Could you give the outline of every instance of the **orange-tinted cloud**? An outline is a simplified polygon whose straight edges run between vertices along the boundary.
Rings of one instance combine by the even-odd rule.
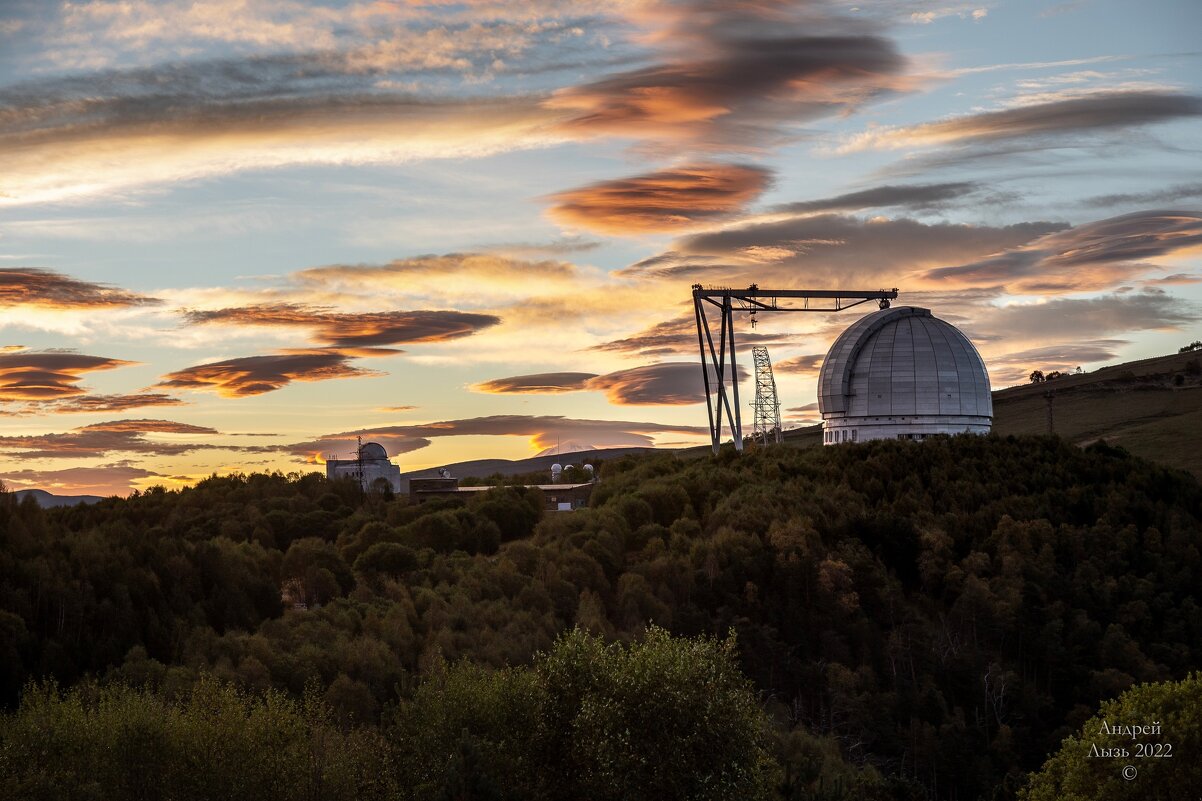
[[[578,419],[558,416],[497,415],[485,417],[453,420],[405,426],[390,426],[326,435],[314,441],[298,443],[285,447],[288,452],[309,458],[316,454],[353,452],[357,437],[381,443],[390,454],[405,453],[428,446],[432,438],[473,435],[529,437],[534,448],[554,447],[557,441],[583,443],[593,447],[649,447],[654,445],[654,435],[666,433],[702,435],[708,432],[704,427],[629,421]]]
[[[616,405],[685,405],[704,402],[704,387],[698,362],[668,362],[629,368],[601,375],[585,373],[549,373],[509,377],[483,382],[472,387],[473,391],[502,394],[548,394],[583,391],[599,391],[605,393],[609,402]],[[745,372],[740,368],[740,378],[746,378]],[[711,384],[716,380],[710,370]]]
[[[426,255],[394,260],[385,264],[337,264],[303,270],[292,276],[303,285],[322,291],[378,292],[387,291],[402,293],[406,298],[417,297],[426,298],[428,303],[444,303],[457,306],[473,298],[487,297],[492,303],[508,298],[516,300],[528,298],[532,287],[573,289],[579,278],[578,270],[570,263],[556,259],[526,259],[494,253],[467,252],[438,255]]]
[[[924,223],[913,219],[861,218],[830,213],[749,223],[683,237],[674,242],[671,250],[628,267],[620,274],[733,286],[759,285],[782,288],[871,288],[905,286],[905,277],[918,271],[987,257],[1009,248],[1022,246],[1043,235],[1069,227],[1063,223],[1035,222],[1000,227],[944,223]]]
[[[906,63],[889,40],[852,31],[856,24],[823,16],[814,5],[775,2],[739,3],[688,2],[647,4],[643,14],[656,29],[648,38],[662,51],[657,62],[559,91],[545,105],[572,115],[558,127],[574,136],[605,134],[658,140],[701,149],[751,150],[783,141],[783,124],[848,111],[870,99],[900,89],[907,83],[901,75]]]
[[[794,374],[805,376],[817,376],[826,354],[808,354],[785,359],[774,363],[773,368],[775,372]]]
[[[576,372],[555,372],[549,373],[523,375],[494,379],[478,383],[470,387],[473,391],[498,394],[548,394],[579,391],[585,388],[589,380],[597,377],[597,374]]]
[[[699,163],[680,166],[628,178],[599,182],[554,195],[550,215],[562,224],[602,233],[624,235],[654,232],[675,231],[727,216],[742,210],[765,190],[770,182],[770,170],[747,165],[710,163]]]
[[[89,309],[122,307],[155,304],[159,300],[113,287],[82,281],[51,271],[34,268],[0,268],[0,307],[35,306],[56,309]]]
[[[1144,211],[1085,224],[1043,236],[1028,244],[982,260],[958,266],[937,268],[924,272],[921,277],[925,282],[951,288],[964,287],[1002,286],[1016,294],[1054,294],[1110,287],[1150,270],[1149,260],[1176,254],[1187,254],[1202,249],[1202,212],[1174,211]]]
[[[699,352],[695,318],[692,313],[651,325],[630,336],[603,342],[590,348],[599,351],[650,357]],[[790,341],[790,335],[748,331],[739,331],[738,340],[740,345],[762,345],[785,344]]]
[[[111,453],[135,453],[145,455],[173,456],[197,450],[205,450],[221,447],[213,444],[148,439],[145,435],[158,433],[181,434],[217,434],[214,429],[162,420],[117,420],[85,426],[68,432],[15,436],[0,436],[0,451],[13,458],[27,459],[99,457]]]
[[[315,340],[326,345],[342,348],[368,348],[391,344],[444,342],[470,335],[499,323],[501,319],[493,315],[445,310],[426,310],[361,313],[336,313],[325,308],[296,304],[265,304],[215,310],[190,310],[185,313],[185,319],[192,324],[225,324],[276,327],[296,327],[313,329]]]
[[[11,401],[45,401],[84,395],[84,390],[78,385],[85,374],[96,371],[107,370],[130,365],[135,363],[117,359],[64,352],[17,351],[0,353],[0,402]]]
[[[126,495],[133,489],[133,482],[143,478],[158,477],[162,474],[124,463],[89,467],[75,467],[57,470],[27,469],[0,473],[0,478],[10,490],[31,489],[41,489],[60,495],[97,495],[101,496]]]
[[[98,395],[83,395],[56,402],[44,410],[58,413],[77,413],[118,412],[139,408],[186,405],[183,400],[163,393],[136,393],[132,394]]]
[[[1120,348],[1130,343],[1125,339],[1096,339],[1073,342],[1062,342],[991,357],[988,362],[990,377],[993,382],[1009,385],[1028,382],[1030,373],[1034,370],[1068,372],[1077,367],[1116,359]]]
[[[129,432],[187,434],[214,434],[218,433],[214,428],[158,419],[122,419],[83,426],[76,430],[87,432],[96,431],[100,432],[123,433]]]
[[[386,92],[349,82],[341,91],[315,89],[321,68],[314,62],[292,64],[294,71],[306,74],[298,86],[262,72],[260,64],[208,64],[203,70],[147,71],[110,76],[105,83],[38,85],[7,108],[0,125],[0,173],[6,177],[0,204],[51,202],[110,193],[147,185],[198,179],[241,171],[304,164],[400,162],[431,158],[468,158],[562,142],[566,137],[548,126],[560,114],[539,106],[540,98],[419,99],[406,92]],[[197,90],[202,83],[213,90]]]
[[[261,394],[280,389],[295,381],[315,381],[380,375],[376,372],[356,367],[350,364],[351,355],[338,351],[315,350],[276,353],[269,355],[237,358],[197,365],[167,374],[157,386],[181,389],[211,390],[224,397],[236,398]]]

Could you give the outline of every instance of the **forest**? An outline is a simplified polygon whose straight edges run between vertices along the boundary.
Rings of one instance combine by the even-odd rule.
[[[1075,745],[1105,705],[1186,698],[1177,733],[1177,790],[1141,781],[1123,789],[1151,799],[1198,788],[1202,731],[1202,487],[1191,475],[1152,464],[1101,442],[1082,449],[1051,436],[991,436],[809,448],[780,447],[691,458],[668,453],[600,462],[590,509],[544,514],[540,497],[510,483],[470,497],[413,504],[314,474],[217,475],[178,492],[159,488],[94,504],[46,510],[0,491],[0,795],[6,798],[851,799],[1096,798]],[[1072,775],[1072,793],[1055,783]]]

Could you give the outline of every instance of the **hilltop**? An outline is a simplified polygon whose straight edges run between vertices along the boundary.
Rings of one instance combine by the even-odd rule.
[[[1086,445],[1102,439],[1140,456],[1202,476],[1202,352],[1187,352],[1115,365],[1078,375],[1065,375],[1051,381],[1008,388],[994,392],[995,430],[1001,434],[1047,433],[1049,429],[1049,393],[1051,409],[1051,428],[1056,434],[1077,445]]]
[[[1102,368],[1086,373],[1065,375],[1045,383],[1016,386],[993,391],[994,431],[1000,435],[1049,434],[1048,393],[1052,394],[1052,431],[1075,445],[1086,445],[1101,440],[1167,466],[1187,470],[1202,479],[1202,368],[1202,352],[1189,352],[1140,360]],[[784,436],[789,444],[801,447],[821,445],[821,424],[787,431]]]
[[[205,681],[229,682],[256,699],[271,688],[328,709],[358,737],[393,742],[406,798],[431,799],[457,783],[456,766],[521,798],[521,777],[562,775],[494,754],[528,754],[505,744],[513,731],[552,732],[555,743],[596,729],[591,718],[578,729],[533,695],[537,659],[575,626],[615,643],[644,642],[654,623],[677,637],[734,637],[731,654],[763,709],[779,800],[814,797],[836,785],[865,798],[1012,798],[1013,789],[1105,700],[1138,683],[1182,678],[1202,664],[1202,488],[1194,478],[1099,443],[1082,449],[1047,435],[869,442],[835,448],[775,448],[696,459],[665,452],[606,460],[589,509],[548,514],[531,494],[513,487],[419,504],[362,494],[353,482],[275,473],[211,477],[190,488],[47,510],[0,495],[0,703],[12,706],[28,678],[52,677],[89,695],[88,678],[140,687],[167,703],[189,693],[208,705]],[[661,731],[625,723],[626,715],[666,720],[645,698],[681,698],[684,710],[698,708],[693,679],[684,676],[650,695],[617,695],[608,709],[617,731]],[[65,788],[92,770],[68,742],[47,745],[66,756],[46,764]],[[65,727],[63,736],[95,739],[89,753],[104,754],[125,725]],[[446,670],[461,661],[493,669],[496,682]],[[158,721],[157,701],[136,701],[150,718]],[[13,772],[35,763],[14,757],[3,763]],[[664,796],[562,794],[550,798]],[[562,766],[551,752],[528,756]],[[422,700],[452,698],[453,710]]]
[[[24,500],[25,497],[32,497],[41,508],[50,508],[95,503],[104,499],[100,496],[88,495],[57,495],[41,489],[23,489],[14,491],[13,494],[18,501]]]

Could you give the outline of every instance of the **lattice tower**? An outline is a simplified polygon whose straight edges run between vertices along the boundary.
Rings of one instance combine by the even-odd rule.
[[[756,390],[754,404],[753,437],[756,442],[766,445],[770,442],[780,443],[783,439],[780,412],[780,405],[770,359],[767,348],[762,346],[756,346],[752,348],[755,371]]]

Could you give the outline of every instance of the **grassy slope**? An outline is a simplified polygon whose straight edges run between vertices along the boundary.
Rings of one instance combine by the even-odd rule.
[[[1202,376],[1185,374],[1186,364],[1191,360],[1202,361],[1202,353],[1171,355],[1113,366],[1079,376],[1067,376],[1044,385],[1027,385],[994,392],[995,430],[1002,434],[1044,433],[1048,432],[1048,390],[1052,391],[1053,426],[1056,433],[1077,444],[1087,444],[1102,438],[1139,456],[1192,472],[1195,476],[1202,477],[1202,381]],[[1175,386],[1174,377],[1184,375],[1184,385]]]
[[[1002,435],[1048,433],[1047,390],[1054,390],[1053,408],[1054,432],[1077,444],[1084,445],[1100,439],[1125,448],[1135,454],[1166,465],[1187,470],[1202,479],[1202,376],[1185,374],[1186,364],[1193,359],[1202,362],[1202,353],[1175,354],[1106,367],[1086,374],[1062,377],[1044,385],[1026,385],[994,391],[994,430]],[[821,444],[821,425],[786,431],[786,442],[801,447]],[[1174,376],[1184,375],[1184,386],[1175,386]]]

